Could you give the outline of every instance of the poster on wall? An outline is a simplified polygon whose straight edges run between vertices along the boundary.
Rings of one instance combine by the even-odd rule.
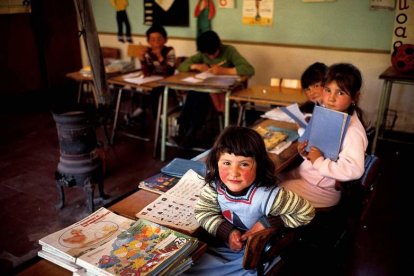
[[[235,8],[235,1],[233,0],[218,0],[217,3],[219,8]]]
[[[1,0],[0,3],[0,14],[9,14],[26,13],[30,13],[31,11],[31,1],[29,0],[24,1],[20,0]]]
[[[395,6],[395,0],[370,0],[370,7],[373,9],[381,9],[381,8],[393,10]]]
[[[274,0],[243,0],[243,9],[242,7],[243,12],[242,23],[246,25],[254,25],[267,26],[271,26],[273,22],[273,14]]]
[[[146,25],[159,24],[165,26],[189,26],[189,0],[144,0],[144,24]]]
[[[396,0],[395,13],[395,18],[393,31],[392,52],[394,48],[399,46],[402,44],[414,44],[414,0]]]

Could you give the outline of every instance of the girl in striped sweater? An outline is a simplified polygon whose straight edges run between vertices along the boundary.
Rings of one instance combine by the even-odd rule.
[[[202,191],[195,209],[196,219],[205,230],[222,242],[216,246],[209,246],[209,250],[194,267],[185,274],[204,275],[239,275],[255,273],[255,271],[247,271],[242,268],[242,261],[244,252],[243,248],[248,235],[271,226],[283,226],[292,228],[307,224],[314,218],[314,208],[305,200],[295,194],[277,186],[276,181],[274,164],[268,155],[262,137],[252,129],[244,127],[230,126],[225,129],[215,143],[207,158],[207,174],[205,179],[208,184]]]

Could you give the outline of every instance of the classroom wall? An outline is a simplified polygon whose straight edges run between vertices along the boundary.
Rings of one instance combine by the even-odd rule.
[[[304,69],[313,62],[318,61],[328,64],[340,62],[350,62],[357,66],[362,72],[364,79],[364,84],[360,100],[360,106],[366,114],[366,121],[374,123],[376,119],[377,108],[382,87],[382,81],[377,78],[387,67],[391,66],[389,49],[391,44],[394,12],[387,10],[369,11],[369,1],[350,0],[340,1],[324,4],[312,4],[289,0],[275,0],[275,25],[271,28],[275,33],[280,34],[269,38],[269,27],[245,26],[241,24],[241,5],[242,1],[235,1],[237,8],[229,11],[217,8],[217,15],[213,22],[213,29],[219,33],[225,43],[232,43],[252,64],[256,70],[255,76],[249,81],[249,85],[260,84],[270,84],[270,77],[299,78]],[[398,117],[395,130],[414,132],[414,113],[411,109],[414,95],[412,86],[394,85],[391,97],[390,108],[398,111]],[[94,11],[101,45],[105,46],[120,47],[124,59],[126,56],[126,44],[119,43],[116,38],[115,11],[112,16],[107,15],[112,7],[100,2],[100,6],[93,0]],[[190,28],[166,27],[170,38],[167,43],[175,48],[177,56],[188,56],[195,53],[195,23],[191,16]],[[128,12],[133,25],[134,43],[146,44],[145,31],[148,27],[142,24],[143,20],[140,10],[137,15],[131,11],[141,6],[142,1],[130,1]],[[281,15],[282,7],[292,16],[284,18],[294,25],[299,20],[300,24],[290,28],[291,37],[286,37],[287,31],[278,29],[279,24],[289,25],[277,20]],[[311,33],[301,40],[297,33],[307,34],[299,29],[302,24],[306,25]],[[322,17],[326,20],[326,24],[329,28],[320,29],[313,27],[312,22],[319,22],[315,26],[320,27],[320,21]],[[233,13],[237,16],[231,21],[221,18],[222,13]],[[195,1],[190,1],[190,13],[192,14]],[[292,20],[293,14],[300,19]],[[315,10],[315,5],[324,11]],[[237,24],[236,18],[240,18],[240,24]],[[369,17],[361,19],[360,15]],[[313,39],[317,33],[318,40]],[[364,30],[361,32],[358,25]],[[354,25],[356,19],[359,23]]]

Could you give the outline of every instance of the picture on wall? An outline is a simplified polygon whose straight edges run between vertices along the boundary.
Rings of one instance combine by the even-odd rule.
[[[243,16],[242,21],[244,25],[249,25],[271,26],[273,22],[273,14],[274,0],[243,0]]]
[[[0,3],[0,14],[9,14],[26,13],[30,13],[31,11],[31,1],[29,0],[24,1],[20,0],[1,0]]]
[[[144,0],[144,24],[146,25],[159,24],[165,26],[189,26],[189,0]]]

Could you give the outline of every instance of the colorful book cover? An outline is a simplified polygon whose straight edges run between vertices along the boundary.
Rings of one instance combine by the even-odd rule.
[[[138,188],[143,189],[160,194],[164,193],[174,186],[179,180],[179,178],[162,173],[158,173],[140,182]]]
[[[96,248],[101,246],[128,228],[135,221],[116,214],[109,210],[103,207],[102,207],[82,220],[63,229],[53,233],[39,240],[39,244],[50,253],[55,253],[55,255],[75,263],[76,258]]]
[[[198,247],[198,240],[194,238],[168,228],[146,220],[140,219],[133,224],[130,228],[99,248],[97,248],[79,257],[76,263],[88,271],[86,272],[101,275],[157,275],[164,274],[166,271],[174,268],[175,264],[179,265]]]
[[[338,157],[347,128],[349,124],[350,116],[346,113],[337,111],[319,106],[315,106],[312,117],[306,129],[304,134],[300,137],[300,141],[308,140],[308,144],[305,151],[309,151],[312,146],[317,147],[322,153],[324,157],[336,161]]]

